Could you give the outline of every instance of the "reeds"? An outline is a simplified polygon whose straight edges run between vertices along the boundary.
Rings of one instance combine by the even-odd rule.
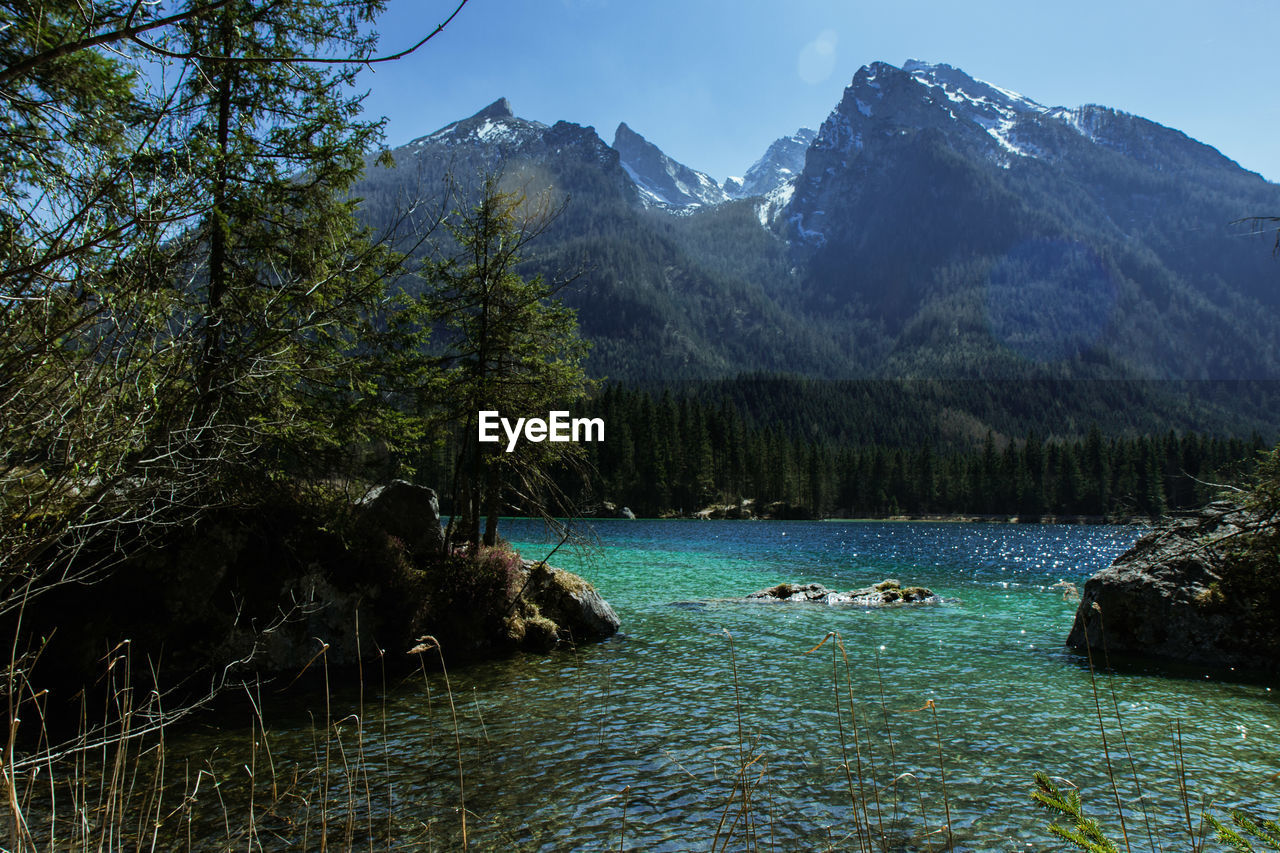
[[[312,715],[310,761],[279,757],[274,746],[261,682],[246,683],[240,688],[249,719],[243,761],[228,763],[218,747],[202,759],[189,755],[174,765],[169,744],[172,722],[183,715],[164,713],[159,689],[153,689],[138,703],[127,647],[118,648],[108,661],[103,707],[92,713],[84,693],[77,732],[65,742],[54,743],[44,717],[48,695],[16,681],[9,685],[10,722],[0,769],[6,816],[0,848],[9,853],[48,851],[138,851],[399,850],[407,840],[417,842],[421,828],[398,822],[387,722],[385,656],[380,650],[381,699],[373,726],[367,718],[363,668],[358,674],[358,695],[353,713],[335,713],[326,644],[305,668],[318,667],[322,681],[319,715]],[[458,810],[464,847],[467,838],[462,745],[454,709],[454,732],[458,765]],[[452,709],[454,694],[445,682]]]
[[[830,632],[807,652],[812,655],[831,642],[831,707],[839,758],[838,772],[847,801],[841,818],[829,826],[812,828],[825,834],[825,849],[871,853],[923,849],[943,851],[954,849],[944,755],[936,704],[930,698],[921,708],[891,709],[886,701],[876,656],[878,699],[860,709],[858,695],[869,695],[865,685],[858,685],[848,650],[839,632]],[[770,783],[770,754],[766,744],[748,731],[742,716],[742,687],[733,637],[726,631],[734,704],[737,762],[710,846],[711,851],[793,849],[794,840],[788,840],[780,849],[774,830],[778,817]],[[937,787],[924,785],[925,771],[902,771],[893,732],[895,722],[926,709],[933,711],[933,733],[939,773]],[[943,820],[930,814],[926,804],[936,793],[942,802]],[[887,746],[887,756],[876,747],[877,738]],[[872,716],[884,721],[878,729],[869,723]]]
[[[1253,851],[1249,837],[1268,846],[1256,849],[1280,850],[1280,826],[1237,809],[1230,812],[1234,828],[1225,825],[1209,813],[1210,803],[1205,799],[1193,810],[1181,721],[1175,719],[1170,727],[1172,774],[1177,794],[1172,798],[1151,797],[1144,788],[1127,735],[1106,648],[1104,628],[1101,632],[1113,721],[1105,719],[1098,686],[1099,673],[1095,670],[1094,651],[1086,636],[1086,658],[1106,777],[1113,800],[1123,848],[1127,853],[1132,849],[1123,803],[1128,797],[1127,783],[1132,782],[1131,810],[1140,813],[1145,827],[1150,852],[1161,853],[1165,850],[1184,849],[1197,853],[1207,850],[1209,827],[1214,829],[1218,840],[1234,850]],[[1032,800],[1050,811],[1053,817],[1047,831],[1083,850],[1119,853],[1119,846],[1099,822],[1087,816],[1076,786],[1064,779],[1055,779],[1036,771]],[[1120,736],[1120,749],[1130,769],[1129,779],[1121,781],[1113,765],[1111,744],[1107,734],[1109,724]],[[1094,602],[1100,623],[1103,617],[1102,609]],[[1057,822],[1067,817],[1069,827]]]
[[[80,733],[73,742],[54,746],[41,722],[49,696],[22,684],[10,693],[10,725],[1,768],[6,801],[6,851],[324,850],[331,851],[514,849],[524,842],[546,850],[546,840],[502,828],[531,817],[476,815],[471,797],[484,784],[475,780],[502,741],[490,728],[502,726],[473,686],[468,704],[465,684],[455,690],[438,641],[424,636],[416,649],[425,697],[413,710],[424,725],[415,733],[435,787],[428,794],[404,792],[402,745],[393,746],[384,653],[377,651],[378,698],[367,695],[365,672],[357,673],[357,693],[336,697],[323,643],[309,666],[324,688],[314,695],[310,747],[301,754],[295,742],[282,749],[271,724],[272,691],[257,681],[244,686],[244,749],[213,748],[203,756],[174,736],[158,689],[138,691],[126,646],[108,658],[102,705],[92,714],[84,697]],[[759,732],[760,716],[750,712],[754,685],[737,640],[726,632],[721,718],[706,722],[720,737],[703,754],[719,756],[708,766],[666,753],[683,774],[675,784],[706,792],[696,820],[688,822],[688,848],[717,852],[816,849],[878,853],[984,849],[957,820],[956,799],[947,779],[956,767],[948,746],[945,702],[933,696],[905,703],[887,698],[878,648],[852,649],[838,632],[828,633],[807,651],[825,685],[812,699],[829,746],[814,771],[797,783],[787,769],[785,745]],[[1152,813],[1171,804],[1152,798],[1135,761],[1113,684],[1102,670],[1090,673],[1100,744],[1097,772],[1106,774],[1108,801],[1124,803],[1129,836],[1122,833],[1114,848],[1205,851],[1214,821],[1193,799],[1194,782],[1184,756],[1180,725],[1170,733],[1181,839],[1168,838],[1170,823]],[[604,811],[588,846],[607,825],[602,849],[642,850],[649,841],[643,811],[654,808],[653,788],[639,778],[603,794],[594,806]],[[1063,830],[1078,831],[1086,817],[1070,781],[1037,776],[1042,805],[1080,813]],[[581,696],[566,707],[574,731],[595,743],[603,740],[603,724]],[[834,811],[806,813],[809,826],[795,828],[797,792],[778,785],[812,787],[812,800]],[[432,706],[447,701],[450,713],[434,724]],[[606,665],[601,674],[605,697],[612,695],[612,677]],[[578,684],[584,668],[575,654]],[[769,709],[775,719],[787,709]]]

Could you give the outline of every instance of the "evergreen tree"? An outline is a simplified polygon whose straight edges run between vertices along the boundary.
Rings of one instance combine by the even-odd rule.
[[[378,124],[358,121],[359,98],[347,93],[358,63],[370,58],[375,38],[368,26],[382,2],[245,0],[156,4],[53,1],[0,7],[0,98],[6,116],[0,135],[0,351],[0,443],[5,446],[4,489],[3,574],[31,581],[36,570],[81,579],[138,545],[137,539],[196,516],[269,466],[318,457],[309,451],[360,438],[358,399],[370,389],[356,369],[355,340],[381,300],[399,259],[372,246],[353,219],[356,201],[345,196],[379,134]]]
[[[350,93],[358,65],[307,63],[309,57],[339,55],[358,59],[371,56],[376,38],[365,26],[382,7],[380,0],[292,1],[232,0],[210,16],[184,23],[173,47],[194,61],[179,108],[189,131],[186,152],[200,176],[195,190],[203,205],[199,228],[184,235],[191,266],[192,325],[200,347],[194,378],[196,423],[201,447],[223,454],[266,441],[295,446],[294,458],[306,458],[314,448],[352,439],[352,425],[333,416],[334,392],[355,392],[363,365],[355,358],[363,320],[382,307],[401,258],[373,243],[354,218],[357,202],[346,193],[364,169],[366,155],[380,139],[381,123],[358,120],[360,97]]]
[[[1096,423],[1091,425],[1085,440],[1083,450],[1083,476],[1085,484],[1082,488],[1081,502],[1081,511],[1086,514],[1100,516],[1104,515],[1109,511],[1110,499],[1110,469],[1100,429]]]
[[[495,411],[508,418],[540,416],[581,399],[588,384],[581,365],[588,345],[578,336],[575,314],[553,298],[556,290],[541,277],[523,278],[516,270],[529,243],[547,229],[557,213],[545,198],[531,202],[523,193],[502,191],[496,176],[484,180],[479,199],[448,224],[459,253],[434,271],[426,299],[442,329],[448,364],[442,399],[453,423],[461,425],[455,435],[458,451],[451,490],[454,504],[448,539],[480,545],[482,515],[484,519],[483,544],[496,545],[499,519],[507,493],[519,497],[526,511],[543,510],[549,517],[559,508],[542,499],[554,491],[554,465],[582,457],[580,443],[523,442],[511,453],[500,443],[479,442],[478,412]]]
[[[1045,463],[1044,448],[1037,435],[1032,430],[1026,437],[1020,459],[1019,481],[1020,487],[1020,513],[1034,517],[1040,517],[1045,511],[1048,503],[1045,487]]]

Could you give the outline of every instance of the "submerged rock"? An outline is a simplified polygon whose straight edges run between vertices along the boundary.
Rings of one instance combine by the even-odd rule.
[[[1067,645],[1073,648],[1141,656],[1184,663],[1277,670],[1276,640],[1246,596],[1223,596],[1221,583],[1235,556],[1230,552],[1242,533],[1256,524],[1256,519],[1240,509],[1224,504],[1213,504],[1195,517],[1171,521],[1139,539],[1135,545],[1086,582]]]
[[[803,584],[783,583],[771,588],[747,595],[748,600],[768,600],[793,602],[802,601],[870,607],[903,604],[933,604],[942,602],[942,598],[926,588],[917,586],[905,587],[896,579],[887,579],[877,584],[847,592],[832,591],[820,584],[815,583]]]

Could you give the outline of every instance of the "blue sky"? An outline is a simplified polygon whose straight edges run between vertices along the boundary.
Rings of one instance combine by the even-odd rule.
[[[1258,0],[1212,3],[1201,0],[1077,0],[1070,2],[971,0],[965,3],[917,0],[789,0],[471,0],[448,29],[411,57],[362,73],[368,114],[388,117],[387,142],[394,147],[475,112],[499,97],[508,97],[517,116],[551,123],[560,119],[593,126],[607,143],[621,120],[678,160],[718,179],[742,173],[776,137],[822,123],[859,67],[879,59],[897,65],[909,58],[949,64],[1050,106],[1098,103],[1140,115],[1186,132],[1273,181],[1280,181],[1280,100],[1276,93],[1280,1]],[[457,0],[391,0],[378,26],[384,50],[407,45],[447,16]]]

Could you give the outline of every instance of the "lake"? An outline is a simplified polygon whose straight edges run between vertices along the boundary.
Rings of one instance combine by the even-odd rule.
[[[1192,822],[1198,830],[1202,803],[1221,818],[1230,804],[1272,804],[1280,715],[1272,685],[1140,666],[1111,674],[1095,649],[1096,680],[1085,657],[1063,647],[1076,607],[1055,583],[1083,581],[1130,546],[1142,531],[1133,527],[937,523],[593,521],[594,548],[558,552],[551,562],[584,575],[614,605],[623,631],[610,641],[552,653],[456,667],[449,674],[453,711],[442,673],[419,676],[362,699],[366,770],[350,794],[352,809],[422,850],[461,847],[459,759],[470,848],[513,850],[687,850],[732,849],[942,850],[949,829],[957,850],[1058,850],[1045,828],[1050,816],[1029,799],[1037,769],[1080,789],[1087,810],[1119,838],[1118,797],[1132,849],[1187,849],[1178,768],[1184,766]],[[751,602],[741,596],[783,581],[814,582],[845,590],[891,578],[930,588],[948,599],[941,605],[871,609],[804,603]],[[321,756],[315,737],[317,710],[269,708],[267,724],[276,770]],[[234,744],[251,736],[225,730],[192,736],[183,751],[219,747],[221,773],[247,763]],[[554,545],[536,523],[513,519],[502,531],[527,557],[540,558]],[[352,693],[337,691],[331,719],[361,712]],[[353,760],[355,739],[349,730],[342,753],[331,747],[330,765]],[[1108,779],[1108,753],[1118,793]]]

